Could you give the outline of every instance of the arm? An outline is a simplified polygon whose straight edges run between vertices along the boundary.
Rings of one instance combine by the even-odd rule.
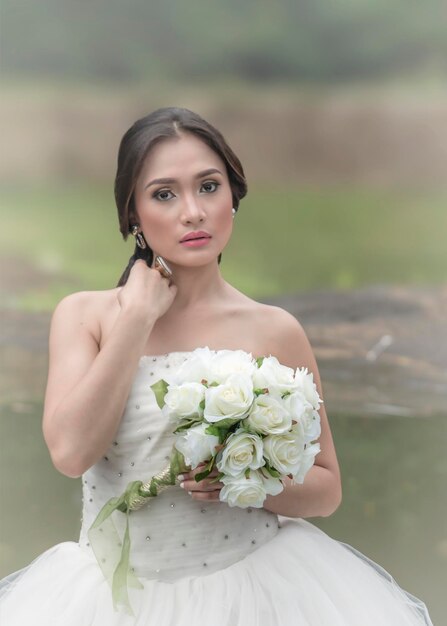
[[[319,410],[321,425],[321,434],[319,440],[321,451],[315,456],[315,463],[306,475],[303,484],[293,485],[291,479],[287,479],[284,490],[276,496],[267,496],[264,504],[264,508],[277,514],[292,517],[326,517],[332,514],[340,505],[342,497],[341,477],[330,427],[323,403]],[[275,349],[270,350],[282,364],[287,365],[295,369],[299,367],[307,367],[308,371],[312,373],[320,398],[324,400],[318,367],[310,344],[304,330],[294,317],[281,309],[277,309],[274,315],[278,317],[273,327],[281,329],[279,337],[275,338]]]
[[[99,314],[93,303],[92,295],[86,292],[77,293],[62,299],[52,316],[49,350],[49,369],[43,419],[43,433],[55,467],[64,474],[73,477],[79,476],[103,455],[112,442],[122,417],[132,381],[138,362],[156,320],[171,303],[175,294],[175,287],[141,262],[133,267],[128,282],[118,294],[120,310],[112,330],[105,343],[99,351]]]

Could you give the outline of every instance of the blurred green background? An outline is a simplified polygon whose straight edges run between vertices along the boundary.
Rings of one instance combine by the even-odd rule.
[[[68,288],[107,288],[114,284],[131,250],[119,242],[112,190],[117,144],[132,121],[159,106],[176,105],[195,109],[221,129],[242,160],[249,180],[249,193],[238,216],[236,233],[222,268],[228,280],[255,297],[314,288],[353,288],[370,284],[441,284],[445,279],[446,259],[445,228],[447,117],[446,109],[447,33],[445,4],[438,0],[421,3],[364,1],[360,3],[282,2],[182,2],[175,0],[148,5],[141,0],[61,4],[48,0],[37,3],[4,1],[2,7],[2,98],[0,106],[5,148],[0,157],[0,177],[4,227],[0,236],[2,253],[12,263],[25,259],[48,278],[44,288],[17,289],[5,295],[7,302],[25,309],[51,309]],[[73,279],[67,289],[66,275]]]
[[[233,237],[223,256],[222,273],[233,285],[256,298],[331,289],[356,289],[370,285],[442,286],[446,284],[447,180],[447,9],[442,0],[419,2],[370,0],[339,3],[282,0],[278,2],[170,0],[158,3],[93,0],[89,3],[42,1],[38,3],[2,0],[2,46],[0,190],[1,209],[0,252],[2,312],[26,314],[27,325],[36,324],[37,314],[48,315],[60,298],[73,291],[114,287],[133,249],[132,242],[122,243],[112,194],[118,141],[134,120],[161,106],[186,106],[218,126],[241,159],[248,178],[249,192],[238,213]],[[441,458],[446,428],[446,419],[367,418],[337,415],[330,416],[344,479],[344,504],[332,518],[314,521],[331,535],[356,546],[392,572],[402,586],[427,601],[435,619],[445,615],[440,581],[446,572],[445,497],[443,488],[447,469]],[[32,404],[20,404],[21,387],[29,383],[19,373],[0,414],[2,500],[15,501],[1,512],[0,575],[24,565],[45,548],[65,538],[75,539],[79,523],[79,483],[57,475],[49,463],[39,427],[44,388],[41,372]],[[17,523],[17,509],[24,498],[35,522],[32,530]],[[17,366],[9,356],[1,364],[0,375]],[[427,516],[432,516],[432,529],[427,532]]]

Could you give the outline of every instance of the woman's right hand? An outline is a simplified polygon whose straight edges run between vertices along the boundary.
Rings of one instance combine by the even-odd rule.
[[[141,316],[145,319],[149,316],[155,320],[164,315],[171,305],[177,293],[177,286],[168,279],[162,276],[158,270],[148,267],[144,260],[137,259],[131,269],[127,281],[124,286],[120,287],[117,294],[118,301],[122,310],[132,311]]]

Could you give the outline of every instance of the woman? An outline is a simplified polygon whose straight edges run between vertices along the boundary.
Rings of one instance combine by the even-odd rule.
[[[133,616],[113,607],[111,592],[104,575],[113,553],[122,548],[105,540],[91,549],[88,532],[100,508],[111,498],[120,494],[129,481],[149,477],[164,466],[174,438],[154,399],[150,384],[180,366],[197,347],[208,346],[213,351],[244,351],[255,356],[272,355],[289,368],[306,367],[312,372],[321,398],[321,382],[312,349],[300,324],[284,310],[253,301],[223,280],[219,267],[222,252],[231,237],[234,218],[247,189],[242,166],[219,132],[199,116],[185,109],[163,108],[138,121],[124,134],[119,151],[115,190],[121,233],[135,235],[136,249],[115,290],[75,293],[61,300],[53,315],[50,336],[50,362],[42,429],[55,467],[69,477],[83,476],[84,511],[80,541],[60,544],[47,551],[28,567],[3,581],[0,616],[8,626],[31,624],[168,626],[213,624],[231,626],[406,625],[431,624],[425,604],[399,588],[390,575],[353,548],[334,540],[302,518],[331,515],[341,503],[341,482],[337,458],[324,405],[320,409],[321,428],[320,451],[303,484],[287,482],[281,494],[267,496],[263,508],[232,508],[218,498],[223,483],[215,482],[216,470],[198,483],[194,477],[203,467],[184,473],[179,486],[170,488],[130,518],[131,552],[129,561],[143,588],[130,590]],[[155,257],[162,257],[172,273],[154,264]],[[295,518],[279,524],[277,515]],[[117,529],[122,534],[124,521],[120,518]]]

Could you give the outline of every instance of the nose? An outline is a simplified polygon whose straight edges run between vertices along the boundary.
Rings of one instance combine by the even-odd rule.
[[[206,214],[202,207],[200,202],[197,198],[192,195],[188,195],[185,199],[183,205],[181,218],[183,223],[187,224],[194,223],[200,223],[204,221]]]

